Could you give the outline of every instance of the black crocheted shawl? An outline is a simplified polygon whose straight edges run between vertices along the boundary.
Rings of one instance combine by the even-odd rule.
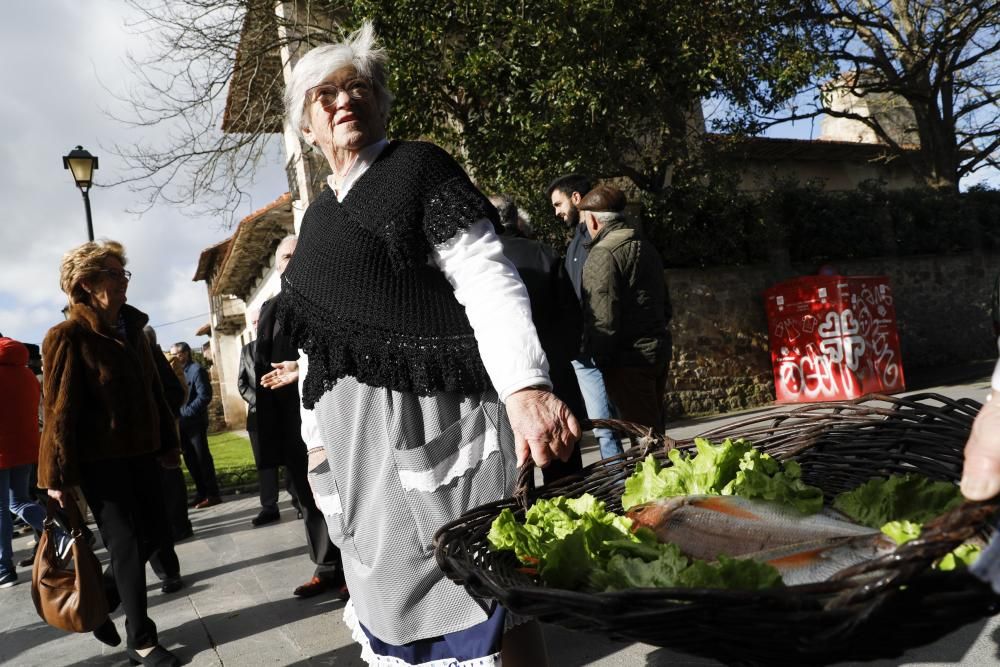
[[[280,324],[310,359],[301,397],[308,409],[339,379],[349,375],[368,385],[425,395],[442,391],[474,394],[491,387],[467,316],[442,272],[428,260],[432,246],[448,240],[480,219],[488,218],[498,227],[497,211],[475,187],[460,166],[443,149],[425,142],[391,142],[339,203],[331,190],[324,190],[306,211],[294,257],[283,275],[278,314]]]

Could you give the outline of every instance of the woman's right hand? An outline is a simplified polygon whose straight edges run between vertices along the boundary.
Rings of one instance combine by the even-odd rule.
[[[71,490],[66,490],[48,489],[47,493],[49,497],[57,501],[61,508],[65,508],[65,502],[67,499],[72,500],[76,500]]]
[[[984,405],[973,423],[969,440],[965,448],[963,474],[961,482],[961,489],[966,498],[973,500],[986,500],[1000,493],[1000,392],[993,390],[991,400]]]
[[[564,461],[568,460],[576,443],[582,434],[579,422],[566,405],[549,390],[535,388],[526,388],[509,395],[505,402],[507,413],[514,435],[517,463],[519,467],[530,457],[540,469],[558,459]]]

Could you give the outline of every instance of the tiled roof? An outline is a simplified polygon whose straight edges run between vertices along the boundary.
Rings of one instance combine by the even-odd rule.
[[[246,300],[256,279],[268,265],[270,257],[279,241],[285,236],[293,232],[294,226],[290,193],[285,193],[273,202],[247,216],[240,222],[231,238],[225,254],[218,260],[218,270],[212,285],[212,293],[216,295],[232,294]]]
[[[226,239],[204,250],[200,253],[198,265],[193,280],[195,282],[204,280],[207,281],[212,276],[214,268],[220,259],[225,256],[231,239]]]

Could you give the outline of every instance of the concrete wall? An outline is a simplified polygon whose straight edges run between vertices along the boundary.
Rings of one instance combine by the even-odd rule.
[[[227,425],[232,429],[245,428],[246,420],[246,405],[238,391],[237,381],[239,370],[239,359],[242,346],[239,336],[235,335],[218,335],[214,341],[214,367],[217,373],[220,385],[220,396],[222,400]]]
[[[762,293],[766,288],[787,279],[816,272],[816,266],[794,266],[777,260],[774,264],[746,267],[723,267],[700,270],[672,269],[665,271],[674,311],[672,327],[674,350],[668,387],[668,411],[671,416],[711,412],[723,412],[767,404],[774,400],[774,386],[769,349],[767,324]],[[993,281],[1000,270],[1000,254],[971,253],[947,256],[926,256],[839,261],[834,264],[841,275],[888,275],[894,295],[903,369],[959,364],[997,356],[989,309]]]

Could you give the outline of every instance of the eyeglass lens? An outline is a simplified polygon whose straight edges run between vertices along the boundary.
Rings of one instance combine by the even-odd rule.
[[[371,87],[369,83],[362,79],[354,79],[340,85],[328,83],[313,87],[310,91],[312,101],[318,101],[324,106],[329,106],[335,104],[337,99],[342,91],[347,93],[348,97],[354,100],[360,99],[366,96],[371,91]]]

